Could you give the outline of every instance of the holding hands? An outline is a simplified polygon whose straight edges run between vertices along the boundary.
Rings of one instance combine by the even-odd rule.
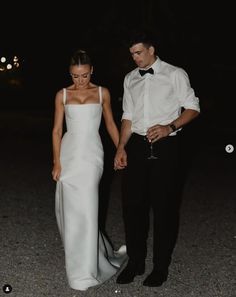
[[[120,169],[124,169],[127,165],[127,156],[126,152],[124,148],[118,148],[114,159],[114,170]]]

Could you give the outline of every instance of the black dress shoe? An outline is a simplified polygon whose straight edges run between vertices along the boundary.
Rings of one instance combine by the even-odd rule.
[[[116,282],[119,284],[127,284],[133,282],[135,276],[140,275],[142,275],[145,271],[145,264],[143,264],[139,265],[139,266],[128,263],[127,265],[117,278]]]
[[[162,285],[167,279],[168,275],[168,270],[166,271],[161,271],[157,269],[153,269],[153,270],[149,276],[144,280],[143,284],[144,286],[153,287],[158,287]]]

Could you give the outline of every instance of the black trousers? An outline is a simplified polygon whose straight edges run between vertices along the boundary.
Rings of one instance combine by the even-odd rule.
[[[181,196],[183,185],[180,155],[180,146],[178,136],[171,136],[164,138],[153,144],[153,149],[157,159],[152,160],[148,159],[150,152],[150,145],[144,137],[137,134],[133,133],[126,146],[126,150],[128,158],[128,167],[123,171],[122,178],[122,207],[126,240],[127,251],[130,261],[137,264],[144,262],[147,254],[147,241],[150,221],[149,218],[150,210],[153,210],[153,261],[154,265],[163,270],[167,269],[171,261],[171,256],[176,243],[179,225],[179,212]]]

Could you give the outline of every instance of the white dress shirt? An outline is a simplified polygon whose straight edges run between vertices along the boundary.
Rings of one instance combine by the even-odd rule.
[[[143,76],[140,75],[138,67],[133,70],[126,75],[124,81],[123,108],[123,112],[122,119],[130,120],[132,122],[131,131],[141,135],[145,135],[148,128],[156,124],[167,125],[179,117],[182,108],[200,111],[199,100],[195,95],[194,91],[191,87],[187,73],[182,68],[174,66],[163,61],[158,57],[151,67],[153,68],[155,74],[150,74],[148,73]],[[169,134],[174,136],[176,132]]]

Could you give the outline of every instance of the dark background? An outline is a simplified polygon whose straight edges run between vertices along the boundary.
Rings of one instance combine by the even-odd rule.
[[[189,167],[193,164],[186,184],[184,202],[182,210],[182,229],[172,268],[173,278],[159,294],[167,296],[233,296],[233,260],[235,215],[235,181],[236,155],[225,151],[226,144],[232,144],[236,149],[235,98],[235,9],[226,1],[157,0],[133,1],[126,0],[92,1],[26,1],[4,1],[0,3],[0,56],[18,56],[22,67],[14,71],[0,73],[0,201],[0,229],[2,262],[0,272],[0,288],[8,282],[17,296],[34,296],[38,294],[50,296],[75,296],[65,285],[63,254],[56,228],[54,212],[54,202],[55,184],[51,177],[52,157],[51,134],[53,119],[55,92],[71,83],[68,73],[69,58],[74,49],[82,47],[89,50],[94,61],[94,83],[107,86],[111,90],[113,111],[116,121],[120,124],[122,87],[125,74],[135,66],[124,43],[130,28],[142,25],[152,28],[158,35],[157,53],[162,60],[184,68],[189,75],[191,84],[200,100],[201,115],[182,130],[184,149],[183,160]],[[114,173],[112,166],[114,149],[102,123],[101,130],[105,153],[104,172],[100,185],[100,227],[104,233],[106,226],[106,220],[111,184]],[[123,242],[123,230],[119,202],[120,184],[115,182],[113,189],[108,232],[115,246]],[[121,294],[138,295],[143,291],[134,284],[128,292],[124,290]],[[102,290],[91,291],[96,295],[106,296],[107,285]],[[113,297],[117,286],[112,283],[109,289]]]
[[[23,3],[3,3],[1,10],[1,22],[0,55],[17,55],[22,63],[22,68],[8,75],[0,73],[0,91],[1,109],[19,109],[42,110],[53,116],[54,97],[57,90],[69,84],[68,65],[71,54],[76,48],[85,48],[90,52],[94,62],[94,71],[93,82],[106,86],[111,90],[114,115],[118,124],[120,118],[122,89],[124,75],[134,67],[127,48],[124,42],[130,28],[143,25],[152,29],[158,37],[157,53],[161,59],[185,69],[189,75],[191,84],[200,100],[201,106],[201,116],[189,128],[197,126],[199,134],[206,140],[213,142],[231,143],[235,137],[234,110],[235,101],[234,90],[235,71],[234,20],[233,9],[228,2],[173,0],[148,0],[141,3],[134,1],[118,1],[112,0],[91,2],[72,1],[48,3],[39,2]]]

